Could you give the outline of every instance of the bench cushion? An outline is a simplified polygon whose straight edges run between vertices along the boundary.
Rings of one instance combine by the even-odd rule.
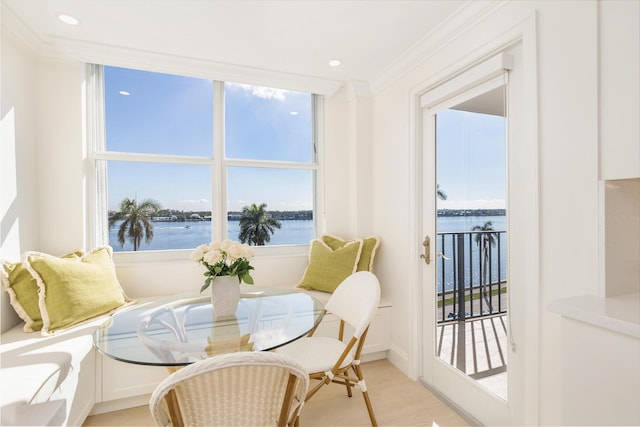
[[[22,262],[12,263],[3,261],[0,270],[0,274],[4,288],[10,297],[10,303],[21,319],[25,321],[24,332],[39,331],[42,327],[43,323],[39,305],[38,285],[35,279]],[[77,258],[82,255],[82,251],[77,251],[63,256],[60,258]]]
[[[315,239],[311,241],[309,259],[309,263],[303,277],[298,285],[299,288],[309,290],[318,290],[328,292],[333,292],[342,281],[356,271],[362,248],[363,240],[354,240],[337,249],[333,249],[320,239]]]
[[[27,269],[36,280],[39,290],[39,307],[42,315],[43,325],[42,330],[43,334],[52,333],[80,323],[99,315],[110,312],[126,303],[127,299],[119,284],[111,256],[113,252],[108,245],[94,250],[78,258],[72,259],[59,258],[36,252],[26,252],[23,256],[23,261]]]

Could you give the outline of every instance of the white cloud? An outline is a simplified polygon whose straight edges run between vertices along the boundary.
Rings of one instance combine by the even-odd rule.
[[[286,97],[287,90],[256,86],[244,84],[232,83],[227,83],[227,87],[230,87],[236,89],[241,89],[250,94],[257,97],[265,99],[274,99],[284,101]]]

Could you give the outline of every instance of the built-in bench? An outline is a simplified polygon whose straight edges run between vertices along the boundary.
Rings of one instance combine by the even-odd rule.
[[[23,332],[23,323],[18,324],[1,335],[0,354],[1,425],[81,425],[92,409],[96,401],[95,382],[96,372],[96,352],[93,345],[93,333],[108,317],[103,315],[84,325],[80,325],[54,336],[43,337],[39,332]]]

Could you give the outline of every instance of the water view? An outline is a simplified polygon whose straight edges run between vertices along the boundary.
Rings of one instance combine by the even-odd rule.
[[[437,256],[437,289],[441,292],[443,282],[445,291],[453,289],[456,279],[454,245],[455,233],[471,232],[474,226],[482,227],[486,222],[491,221],[494,233],[492,233],[494,244],[489,248],[490,254],[486,267],[485,279],[487,283],[495,283],[506,280],[507,270],[507,251],[506,216],[502,215],[494,216],[438,216],[437,221],[438,236],[436,246],[436,253],[441,253],[445,256]],[[480,248],[476,241],[477,232],[464,233],[464,245],[463,249],[464,263],[465,287],[476,286],[481,283],[480,270]]]
[[[143,239],[139,250],[159,250],[192,249],[201,244],[207,244],[211,242],[211,221],[178,221],[174,222],[153,222],[154,238],[148,245]],[[269,245],[279,245],[308,244],[314,237],[314,228],[312,220],[281,220],[281,228],[276,230],[272,236]],[[133,246],[128,240],[122,248],[118,242],[117,235],[119,227],[122,221],[118,221],[111,229],[109,233],[109,245],[113,247],[114,252],[127,251],[133,251]],[[231,240],[239,241],[238,235],[240,230],[239,221],[228,221],[228,235]]]
[[[211,221],[179,221],[177,222],[154,222],[154,237],[150,244],[143,241],[140,250],[192,249],[201,244],[208,244],[211,240]],[[269,245],[283,245],[308,244],[314,237],[314,228],[312,220],[281,220],[282,227],[272,235]],[[493,227],[497,232],[506,230],[505,216],[439,216],[438,221],[438,232],[456,232],[470,231],[474,226],[483,225],[488,221],[493,221]],[[124,251],[130,251],[134,248],[130,242],[126,242],[124,248],[120,246],[117,240],[117,234],[120,222],[116,222],[109,233],[109,243],[115,252]],[[230,239],[238,241],[239,221],[232,221],[228,223],[228,235]],[[501,242],[501,251],[505,257],[502,264],[506,266],[506,242]],[[446,257],[453,258],[450,247],[445,247],[444,253]],[[472,248],[472,251],[478,252],[477,246]]]

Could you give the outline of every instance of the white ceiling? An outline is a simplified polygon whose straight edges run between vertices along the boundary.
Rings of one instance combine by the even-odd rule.
[[[63,46],[81,46],[85,51],[108,50],[126,51],[132,54],[150,54],[212,62],[229,66],[344,82],[352,80],[369,81],[382,73],[420,41],[424,40],[443,23],[455,16],[467,2],[463,0],[362,1],[342,0],[307,1],[303,0],[267,1],[235,0],[231,1],[179,0],[2,0],[3,14],[16,18],[37,42],[48,49]],[[61,23],[56,17],[60,12],[76,16],[82,22],[78,27]],[[328,60],[341,59],[342,65],[336,68],[328,67]]]

